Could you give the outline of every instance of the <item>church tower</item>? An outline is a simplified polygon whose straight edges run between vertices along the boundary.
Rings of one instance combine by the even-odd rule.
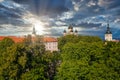
[[[107,23],[107,29],[105,35],[105,41],[112,41],[112,32],[110,30],[109,23]]]
[[[32,40],[32,44],[35,44],[36,38],[36,32],[35,27],[33,27],[31,39]]]
[[[69,34],[73,34],[73,28],[71,24],[68,28],[68,32]]]
[[[36,35],[35,27],[33,27],[32,36],[35,37]]]
[[[67,32],[65,29],[63,32],[63,34],[64,36],[69,35],[78,35],[78,31],[76,29],[74,32],[73,27],[72,25],[69,25]]]
[[[66,36],[66,30],[64,30],[63,35]]]

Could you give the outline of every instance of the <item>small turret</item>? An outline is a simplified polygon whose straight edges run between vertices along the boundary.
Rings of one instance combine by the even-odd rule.
[[[63,31],[64,37],[66,34],[66,30]]]
[[[64,33],[66,33],[66,30],[64,30]]]
[[[75,35],[79,34],[78,33],[77,29],[76,31],[75,29]]]
[[[77,29],[76,31],[75,29],[75,33],[78,33]]]

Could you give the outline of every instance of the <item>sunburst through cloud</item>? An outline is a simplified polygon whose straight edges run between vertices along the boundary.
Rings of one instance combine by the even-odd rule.
[[[114,37],[115,38],[119,38],[120,34],[119,31],[120,33],[120,1],[118,0],[110,1],[112,0],[45,0],[47,1],[41,0],[0,0],[0,24],[1,24],[0,28],[1,30],[0,35],[23,35],[32,33],[32,27],[35,27],[36,29],[37,34],[59,36],[63,35],[63,31],[71,24],[75,24],[73,26],[77,29],[79,30],[78,33],[84,35],[92,35],[99,36],[103,39],[106,28],[107,22],[109,19],[110,25],[110,29],[111,27]]]

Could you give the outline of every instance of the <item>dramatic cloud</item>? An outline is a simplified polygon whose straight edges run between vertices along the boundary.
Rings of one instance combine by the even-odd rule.
[[[120,37],[120,1],[118,0],[0,0],[0,31],[1,29],[0,35],[21,35],[33,33],[32,32],[33,25],[35,27],[38,34],[57,36],[63,35],[62,34],[63,30],[68,28],[67,27],[71,24],[73,24],[74,28],[79,30],[79,34],[86,35],[96,35],[101,37],[102,38],[103,38],[106,28],[107,21],[109,20],[110,24],[114,37],[115,38],[116,38]]]
[[[0,0],[1,3],[3,0]]]

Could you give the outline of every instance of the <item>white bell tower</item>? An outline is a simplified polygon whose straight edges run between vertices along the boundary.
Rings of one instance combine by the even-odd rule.
[[[109,23],[107,23],[107,29],[105,35],[105,41],[112,41],[112,32],[110,30]]]

